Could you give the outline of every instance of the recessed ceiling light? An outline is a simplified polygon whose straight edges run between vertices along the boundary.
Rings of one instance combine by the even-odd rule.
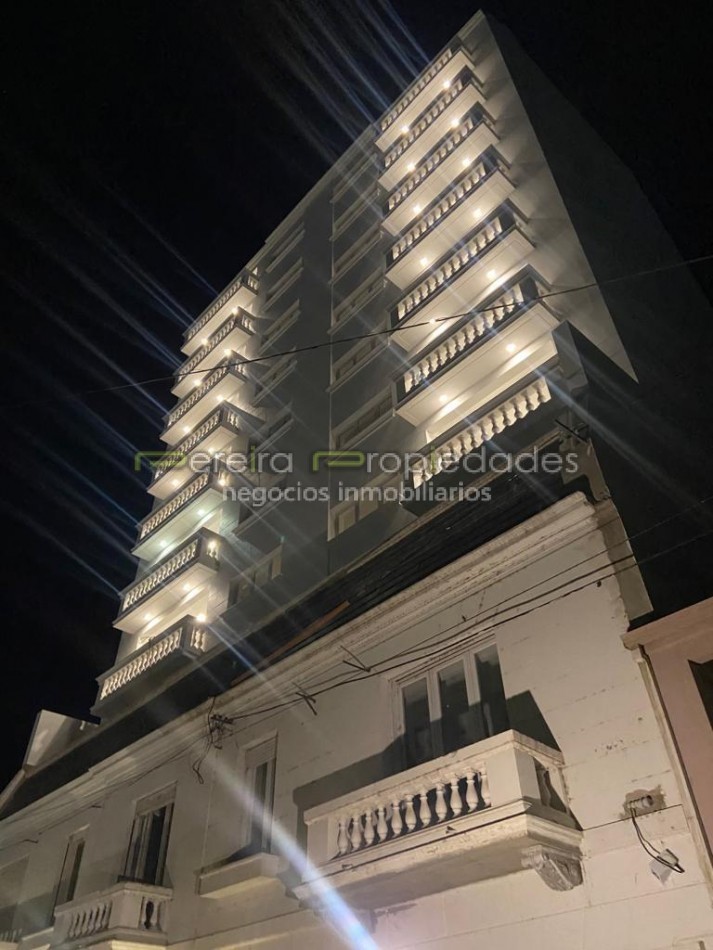
[[[224,350],[224,354],[227,356],[231,356],[232,354],[232,349],[228,348],[227,348]]]
[[[201,339],[201,344],[202,346],[206,346],[209,342],[209,338],[205,338],[205,337]]]
[[[448,89],[449,89],[451,84],[449,80],[445,80],[443,84],[443,89],[447,90]]]
[[[198,509],[197,513],[199,517],[205,515],[205,510],[201,508],[202,509]]]
[[[407,165],[407,169],[409,172],[413,172],[415,169],[415,163],[412,162]]]
[[[497,276],[497,272],[494,270],[489,270],[486,274],[487,279],[491,280],[495,278]]]
[[[506,349],[508,353],[513,353],[517,350],[517,346],[513,343],[509,343],[508,345],[507,343]]]
[[[201,385],[201,380],[197,378],[197,379],[194,380],[193,385],[196,389],[197,388]]]
[[[152,619],[152,615],[149,613],[145,613],[143,617],[144,621],[148,621]]]
[[[466,168],[470,166],[473,160],[469,157],[467,157],[462,160],[462,165],[465,169]]]
[[[401,132],[404,134],[408,133],[409,129],[409,125],[408,124],[404,124],[401,128]]]
[[[441,404],[446,404],[444,403],[448,402],[448,398],[446,395],[442,395],[439,397],[440,399]]]
[[[420,266],[424,267],[428,265],[429,261],[427,257],[422,257],[419,262]]]
[[[180,483],[180,480],[176,478],[174,478],[171,483],[173,487],[177,487]]]
[[[456,128],[459,125],[460,121],[458,118],[453,118],[450,123],[452,128]]]
[[[185,592],[189,592],[192,588],[190,583],[184,583],[182,588]]]
[[[477,219],[478,219],[482,217],[483,213],[481,208],[476,208],[473,212],[473,217]]]
[[[420,204],[416,204],[413,206],[413,210],[415,213],[419,213],[421,210],[421,206]]]
[[[165,540],[161,540],[159,543],[161,548],[165,548],[167,546],[168,542]]]
[[[183,428],[183,432],[187,434],[188,433],[191,431],[191,426],[187,425],[186,424]]]
[[[225,397],[226,396],[220,395],[216,396],[217,402],[221,402],[224,401]]]
[[[204,623],[206,620],[206,615],[203,613],[199,613],[196,618],[199,623]]]

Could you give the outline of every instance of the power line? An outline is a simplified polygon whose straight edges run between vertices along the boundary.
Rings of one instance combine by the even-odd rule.
[[[173,380],[178,380],[199,374],[208,374],[224,367],[233,369],[338,345],[343,345],[381,336],[388,337],[402,330],[401,325],[342,338],[308,344],[270,354],[233,361],[225,361],[210,367],[148,378],[141,380],[102,387],[72,391],[58,394],[50,398],[14,404],[0,405],[0,410],[13,409],[59,401],[65,401],[98,394],[124,391]],[[712,253],[615,277],[597,280],[568,288],[550,291],[530,297],[529,302],[543,301],[552,298],[659,274],[701,263],[713,261]],[[420,328],[455,321],[470,316],[500,311],[503,305],[480,308],[476,307],[460,313],[409,324],[408,329]]]

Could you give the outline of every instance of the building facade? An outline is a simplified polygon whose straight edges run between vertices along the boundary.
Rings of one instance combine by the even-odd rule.
[[[116,625],[123,634],[115,665],[101,676],[92,722],[42,712],[22,769],[0,798],[0,933],[7,950],[86,946],[456,948],[472,946],[713,950],[712,870],[699,813],[660,711],[630,650],[632,626],[691,597],[684,582],[670,583],[672,546],[659,531],[698,487],[680,476],[696,459],[677,459],[677,480],[655,449],[666,434],[664,404],[673,405],[648,356],[670,322],[707,306],[685,271],[633,287],[605,279],[676,255],[631,176],[497,25],[478,13],[311,191],[189,330],[149,487],[153,509],[137,528],[137,578],[123,593]]]

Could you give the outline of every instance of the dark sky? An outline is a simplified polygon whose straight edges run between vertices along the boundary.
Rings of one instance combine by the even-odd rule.
[[[134,451],[158,447],[160,416],[171,403],[166,383],[91,395],[88,391],[168,374],[177,366],[181,331],[257,250],[266,236],[364,127],[478,8],[474,2],[291,0],[125,0],[121,3],[71,2],[15,4],[4,27],[0,91],[0,309],[4,347],[0,410],[3,450],[1,623],[2,641],[0,785],[17,770],[36,711],[42,707],[82,716],[95,695],[94,677],[113,663],[117,592],[132,579],[134,523],[149,511],[143,476],[131,471]],[[709,46],[705,4],[686,3],[682,15],[659,19],[647,3],[539,3],[502,0],[486,7],[507,24],[537,63],[633,170],[686,258],[712,252]],[[710,267],[695,271],[706,287],[712,286]]]

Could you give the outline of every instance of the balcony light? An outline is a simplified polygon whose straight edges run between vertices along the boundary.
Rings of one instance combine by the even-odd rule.
[[[220,403],[220,402],[224,401],[225,397],[224,395],[219,395],[216,397],[216,401]]]
[[[446,395],[441,395],[439,398],[442,405],[446,403],[447,402],[449,397]]]
[[[184,592],[189,592],[193,589],[192,588],[190,583],[184,583],[182,588]]]
[[[201,517],[205,515],[205,510],[201,508],[202,509],[198,509],[197,513],[199,517]]]
[[[517,347],[514,343],[510,343],[506,345],[506,351],[511,354],[515,353],[517,349]]]
[[[171,483],[173,487],[178,487],[180,484],[180,479],[176,478],[174,478]]]
[[[430,260],[426,257],[422,257],[419,262],[420,266],[425,267],[428,265],[429,261]]]
[[[416,165],[412,162],[407,165],[407,171],[411,172],[415,171]]]
[[[189,425],[184,425],[182,430],[184,434],[186,434],[190,433],[192,427]]]
[[[408,124],[404,124],[403,126],[402,124],[401,130],[402,134],[405,134],[409,132],[409,126]]]
[[[205,337],[200,340],[202,346],[207,346],[209,342],[209,338],[208,338]]]
[[[194,388],[196,388],[200,387],[201,383],[201,380],[198,378],[194,380],[193,384]]]
[[[467,157],[462,160],[462,165],[465,169],[466,168],[470,166],[473,160],[469,157]]]
[[[229,357],[230,356],[231,356],[233,352],[232,349],[228,348],[227,347],[224,351],[224,355]]]
[[[451,84],[450,80],[446,80],[443,84],[443,89],[446,90],[450,88]]]
[[[497,272],[498,271],[490,269],[486,274],[486,278],[489,280],[494,280],[497,276]]]
[[[480,219],[483,215],[483,213],[482,209],[478,207],[473,212],[473,216],[476,220]]]
[[[421,210],[421,206],[420,204],[416,204],[413,206],[413,210],[415,213],[419,213]]]
[[[206,620],[206,615],[203,613],[201,613],[196,616],[196,620],[200,623],[204,623]]]
[[[146,621],[150,621],[152,618],[152,614],[148,613],[146,613],[145,615],[144,613],[143,619]]]
[[[450,124],[453,129],[457,128],[460,123],[460,119],[456,118],[452,119]]]
[[[231,311],[231,315],[236,316],[238,312],[238,311],[237,307],[234,307]]]
[[[169,543],[165,540],[161,540],[158,545],[162,548],[166,548],[168,544]]]
[[[217,542],[213,541],[208,544],[207,549],[208,554],[212,556],[216,555],[218,551],[218,546]]]

